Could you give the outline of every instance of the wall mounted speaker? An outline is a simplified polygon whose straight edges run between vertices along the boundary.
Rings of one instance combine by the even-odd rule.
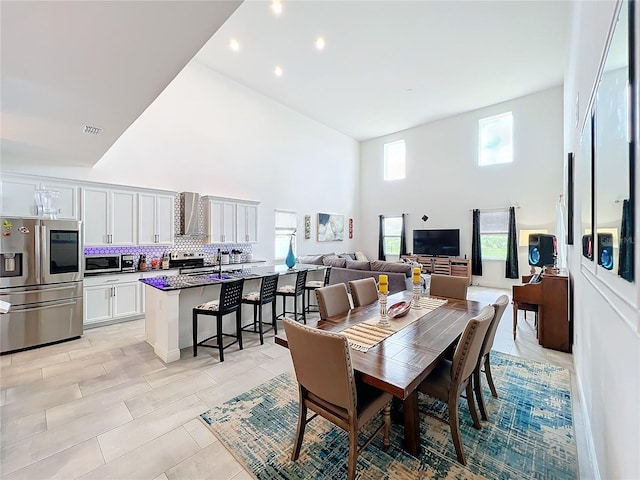
[[[583,235],[582,238],[582,255],[587,258],[591,260],[593,259],[593,238],[591,234],[587,234],[589,235]]]
[[[613,240],[613,235],[610,233],[597,233],[598,247],[598,264],[604,268],[608,270],[612,270],[614,263]]]
[[[530,234],[529,236],[528,257],[529,265],[533,266],[542,267],[549,265],[554,265],[555,247],[555,236],[547,234]]]

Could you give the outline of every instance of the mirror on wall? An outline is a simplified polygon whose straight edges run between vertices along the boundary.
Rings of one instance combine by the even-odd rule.
[[[581,227],[580,232],[582,255],[589,260],[593,260],[593,188],[593,158],[592,154],[593,144],[592,139],[593,115],[591,113],[586,121],[582,134],[580,146],[577,161],[577,173],[579,177],[579,182],[582,186],[580,199],[581,211],[580,209]]]
[[[630,58],[629,53],[629,1],[624,1],[621,6],[596,93],[595,106],[595,120],[593,136],[594,143],[595,177],[595,206],[596,234],[593,253],[597,262],[604,271],[632,281],[632,269],[633,257],[631,249],[632,223],[630,204],[632,183],[631,174],[633,161],[630,140],[631,131],[629,105]]]

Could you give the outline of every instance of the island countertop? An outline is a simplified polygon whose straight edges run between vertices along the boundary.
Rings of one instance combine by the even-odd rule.
[[[280,275],[292,274],[302,270],[313,271],[327,268],[325,266],[317,265],[302,264],[290,269],[283,265],[253,268],[248,272],[222,272],[222,278],[220,278],[219,273],[193,274],[181,274],[141,279],[138,281],[162,291],[168,291],[179,290],[210,285],[214,285],[240,278],[251,279],[258,279],[276,273]]]

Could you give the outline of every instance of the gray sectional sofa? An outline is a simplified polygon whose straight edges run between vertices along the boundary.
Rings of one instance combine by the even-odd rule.
[[[365,278],[372,277],[377,281],[380,274],[387,274],[389,283],[389,293],[395,293],[403,290],[412,288],[411,279],[411,264],[390,262],[376,260],[372,261],[364,261],[354,260],[347,258],[348,254],[344,254],[340,256],[333,254],[304,255],[298,259],[298,263],[320,265],[326,265],[332,267],[329,284],[343,283],[348,286],[349,281]]]

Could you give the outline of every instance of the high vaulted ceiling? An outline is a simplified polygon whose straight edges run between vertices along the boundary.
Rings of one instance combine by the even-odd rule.
[[[92,166],[204,45],[195,60],[324,124],[360,141],[539,91],[562,83],[567,49],[570,6],[568,1],[452,1],[354,1],[283,1],[281,15],[274,14],[268,1],[49,1],[1,1],[1,69],[2,160]],[[84,124],[104,129],[96,136],[81,132]],[[323,36],[327,46],[319,52],[314,44],[318,36]],[[238,42],[238,52],[228,48],[232,38]],[[281,78],[273,74],[276,64],[284,70]]]
[[[242,2],[238,1],[209,2],[195,1],[1,1],[0,5],[1,55],[0,59],[2,142],[1,149],[2,161],[93,166],[111,146],[174,78]],[[99,135],[83,134],[83,124],[103,128]]]
[[[358,140],[381,136],[434,120],[494,104],[562,84],[567,52],[570,4],[562,0],[460,1],[456,0],[424,1],[375,0],[371,1],[282,1],[282,14],[275,15],[269,2],[245,1],[195,58],[213,69],[284,104]],[[327,44],[321,52],[317,50],[314,43],[321,35]],[[232,38],[240,44],[237,53],[228,47]],[[282,77],[276,77],[273,72],[276,64],[283,69]]]

